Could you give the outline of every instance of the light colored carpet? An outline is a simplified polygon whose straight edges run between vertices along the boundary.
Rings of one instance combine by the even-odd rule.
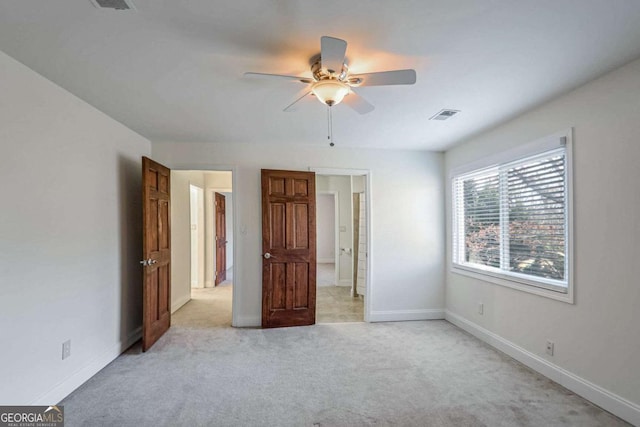
[[[549,380],[535,373],[445,321],[426,321],[370,324],[366,323],[327,324],[304,327],[261,330],[208,326],[204,323],[182,323],[177,315],[175,325],[146,353],[142,354],[138,345],[133,347],[60,403],[65,406],[66,426],[434,426],[622,426],[627,424]]]

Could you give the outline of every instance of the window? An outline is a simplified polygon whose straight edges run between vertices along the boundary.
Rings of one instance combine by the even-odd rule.
[[[530,288],[542,289],[542,294],[552,292],[566,295],[557,299],[565,299],[570,290],[570,174],[570,131],[523,147],[516,153],[503,153],[499,161],[484,161],[490,165],[469,167],[452,175],[453,227],[453,269],[458,272],[480,274],[483,279],[523,289]]]

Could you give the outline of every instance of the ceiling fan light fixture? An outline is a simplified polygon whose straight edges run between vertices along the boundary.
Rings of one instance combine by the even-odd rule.
[[[347,84],[335,79],[327,79],[318,81],[312,84],[311,91],[321,102],[331,107],[332,106],[340,103],[350,90]]]

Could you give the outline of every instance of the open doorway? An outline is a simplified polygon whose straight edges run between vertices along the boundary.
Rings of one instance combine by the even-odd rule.
[[[366,276],[368,257],[367,225],[368,217],[366,210],[366,175],[345,173],[341,174],[329,174],[316,171],[316,178],[317,270],[316,313],[316,323],[359,322],[365,321]]]
[[[172,302],[173,324],[190,327],[224,327],[232,325],[233,305],[233,268],[234,228],[233,171],[171,170],[171,181],[172,205],[171,209],[172,251]]]

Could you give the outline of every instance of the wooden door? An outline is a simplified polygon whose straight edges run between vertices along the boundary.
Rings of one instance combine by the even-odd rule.
[[[263,282],[262,327],[277,327],[311,325],[315,323],[316,277],[316,223],[315,200],[315,174],[311,172],[304,172],[269,170],[262,170],[262,229],[263,251]]]
[[[170,277],[171,242],[170,235],[170,170],[164,166],[146,157],[142,157],[143,191],[143,262],[143,317],[142,350],[146,352],[170,327],[171,316]]]
[[[216,267],[215,286],[226,280],[226,247],[227,243],[226,236],[226,215],[225,211],[226,207],[226,201],[225,196],[219,193],[215,193],[215,226],[216,234],[215,238],[216,252]]]

